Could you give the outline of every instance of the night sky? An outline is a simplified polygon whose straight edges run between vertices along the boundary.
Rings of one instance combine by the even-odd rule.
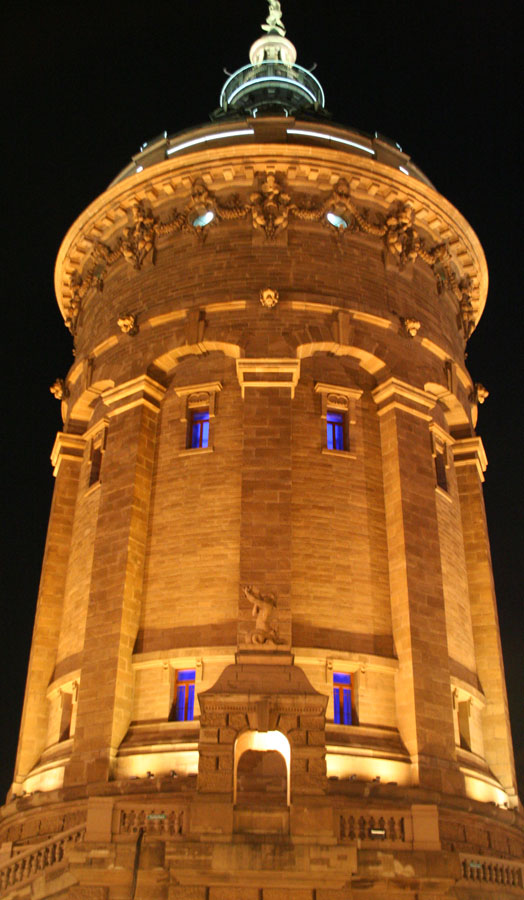
[[[2,730],[0,776],[2,797],[11,782],[42,555],[53,482],[49,456],[56,432],[61,426],[59,404],[48,391],[56,376],[64,377],[72,363],[72,340],[62,322],[53,292],[53,268],[60,241],[73,221],[137,152],[141,143],[167,129],[169,134],[205,122],[217,104],[225,69],[232,71],[248,62],[249,45],[258,37],[268,9],[264,0],[129,2],[10,4],[3,14],[3,74],[4,126],[2,185],[5,189],[1,326],[4,344],[2,472],[2,572],[0,721]],[[480,410],[478,428],[489,458],[485,490],[520,789],[524,793],[523,549],[522,376],[522,237],[521,150],[516,132],[523,97],[517,95],[521,74],[517,19],[522,4],[481,0],[373,0],[333,0],[328,5],[299,0],[282,0],[287,35],[297,47],[299,65],[316,67],[334,121],[394,138],[469,221],[484,247],[490,273],[488,306],[469,344],[467,363],[474,380],[482,382],[491,394]]]

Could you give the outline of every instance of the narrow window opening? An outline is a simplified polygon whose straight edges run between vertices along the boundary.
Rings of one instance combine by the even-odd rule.
[[[100,482],[100,476],[103,451],[100,445],[93,448],[91,455],[91,462],[89,476],[89,487]]]
[[[193,721],[194,715],[195,681],[196,670],[192,669],[185,670],[177,670],[174,691],[174,698],[169,718],[170,721]]]
[[[72,735],[71,730],[71,726],[73,707],[73,701],[72,694],[64,691],[61,695],[61,714],[60,727],[59,742],[64,741],[69,739]]]
[[[445,455],[442,451],[437,451],[434,458],[435,460],[435,469],[437,486],[447,492],[448,488],[446,469],[446,462]]]
[[[347,673],[333,673],[334,724],[350,725],[355,724],[355,718],[353,706],[352,676]]]
[[[345,416],[343,412],[339,412],[328,408],[326,417],[327,435],[327,449],[334,450],[346,450],[344,437],[345,427]]]
[[[459,733],[460,747],[467,750],[471,750],[470,714],[470,699],[458,702],[458,719]]]
[[[207,448],[209,444],[210,412],[209,407],[197,409],[191,411],[189,431],[189,436],[188,447],[194,449],[201,448]]]

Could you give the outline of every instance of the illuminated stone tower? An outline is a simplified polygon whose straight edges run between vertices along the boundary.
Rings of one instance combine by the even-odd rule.
[[[57,299],[76,346],[75,365],[52,389],[61,402],[64,425],[51,454],[56,482],[43,568],[14,783],[0,818],[0,890],[5,897],[116,900],[344,900],[368,898],[513,897],[524,893],[524,836],[516,789],[482,488],[486,457],[474,429],[485,390],[472,382],[464,363],[464,348],[485,304],[488,278],[482,249],[470,226],[395,143],[330,123],[317,78],[297,65],[295,48],[285,36],[279,4],[272,0],[263,35],[252,45],[249,65],[229,77],[211,125],[151,141],[69,229],[55,267]]]

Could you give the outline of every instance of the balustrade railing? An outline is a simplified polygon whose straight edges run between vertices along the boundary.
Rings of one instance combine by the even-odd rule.
[[[52,839],[39,844],[14,856],[0,868],[0,895],[8,894],[9,890],[34,877],[41,871],[62,861],[67,851],[68,847],[81,841],[85,833],[85,826],[80,828],[73,828],[64,832]]]
[[[118,834],[136,834],[141,828],[147,834],[163,835],[167,837],[184,834],[185,824],[187,817],[184,810],[179,808],[171,808],[161,809],[149,807],[145,808],[129,808],[119,809]]]
[[[481,857],[461,856],[462,877],[468,881],[505,885],[524,889],[524,866],[507,860]]]
[[[403,843],[411,839],[411,818],[409,813],[394,813],[390,811],[357,811],[349,813],[344,812],[339,815],[339,835],[341,839],[365,841],[385,841],[389,843]]]

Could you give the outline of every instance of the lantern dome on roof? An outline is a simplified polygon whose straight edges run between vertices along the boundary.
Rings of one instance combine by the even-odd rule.
[[[292,115],[308,108],[315,112],[323,109],[325,103],[324,92],[318,80],[307,70],[296,64],[297,49],[285,36],[285,28],[283,24],[281,6],[278,0],[269,0],[269,12],[262,29],[265,33],[252,44],[249,55],[250,63],[233,73],[224,84],[221,94],[219,115],[235,113],[255,116],[266,113],[282,113]]]

